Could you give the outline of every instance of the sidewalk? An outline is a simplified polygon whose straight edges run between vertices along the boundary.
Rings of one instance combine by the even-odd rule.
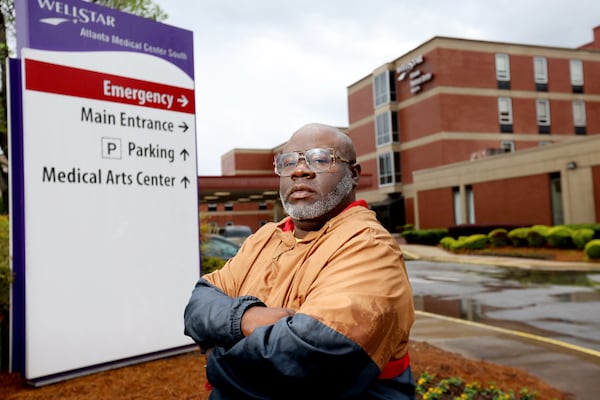
[[[424,341],[450,352],[458,353],[470,359],[483,360],[498,364],[519,368],[539,377],[560,390],[574,394],[576,400],[596,400],[600,391],[600,352],[525,333],[442,316],[421,311],[416,311],[416,320],[411,333],[411,338],[417,341]],[[469,263],[535,269],[583,271],[600,271],[600,263],[562,262],[504,257],[455,255],[433,246],[400,244],[407,260],[422,260],[458,263]]]
[[[401,247],[407,260],[422,260],[473,264],[486,265],[491,265],[529,269],[554,270],[585,271],[600,271],[600,263],[596,262],[560,262],[545,260],[516,257],[486,256],[488,255],[474,255],[454,254],[436,246],[431,246],[411,244],[400,244]]]

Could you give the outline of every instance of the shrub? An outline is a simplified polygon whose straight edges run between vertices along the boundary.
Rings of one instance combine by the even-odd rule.
[[[0,217],[0,320],[2,320],[2,315],[6,315],[9,309],[9,301],[10,287],[13,280],[13,274],[9,266],[9,224],[8,217],[5,215]]]
[[[13,274],[9,267],[4,266],[0,266],[0,322],[3,316],[6,316],[10,307],[10,300],[9,296],[10,292],[10,287],[13,280]]]
[[[410,231],[414,230],[414,225],[412,224],[404,224],[406,225],[397,226],[396,228],[396,232],[398,233],[402,233],[406,231]]]
[[[488,236],[489,242],[492,246],[497,247],[507,246],[511,242],[508,236],[508,230],[504,228],[498,228],[489,232]]]
[[[542,225],[534,225],[527,231],[526,235],[526,239],[528,246],[533,247],[543,247],[546,243],[546,237],[549,231],[549,227]]]
[[[508,232],[508,236],[511,241],[512,245],[516,247],[522,247],[527,246],[527,234],[531,228],[527,227],[520,227],[522,228],[517,228],[512,230]]]
[[[574,245],[571,237],[572,233],[572,230],[564,226],[556,226],[549,229],[546,235],[546,240],[549,246],[553,247],[562,248],[570,248],[574,247]]]
[[[527,243],[529,247],[541,247],[545,245],[546,241],[545,237],[538,232],[540,231],[530,230],[527,232],[526,239]]]
[[[455,251],[462,250],[466,248],[466,244],[467,236],[462,236],[457,239],[455,239],[453,243],[451,245],[450,250]]]
[[[572,235],[572,239],[574,244],[576,248],[580,249],[584,248],[586,244],[594,238],[594,230],[590,228],[582,228],[574,231]]]
[[[587,258],[594,260],[600,260],[600,239],[593,239],[586,244],[584,248],[584,252]]]
[[[457,240],[452,237],[448,236],[446,236],[440,240],[440,243],[443,248],[450,250],[455,241]]]
[[[435,245],[439,244],[441,239],[448,235],[448,230],[441,228],[433,228],[435,229],[413,230],[405,231],[402,235],[407,242],[407,243],[414,244]]]
[[[219,258],[213,257],[202,257],[201,264],[201,270],[203,275],[212,272],[221,268],[222,268],[226,261]]]
[[[507,232],[516,228],[523,227],[523,225],[496,224],[461,224],[448,227],[448,235],[454,238],[457,238],[461,236],[470,236],[476,234],[488,234],[492,231],[496,229],[506,229]]]
[[[462,236],[457,239],[455,239],[449,236],[445,237],[440,240],[440,244],[446,249],[451,251],[466,250],[476,250],[485,248],[489,241],[488,237],[484,234],[476,234],[474,235],[466,236]]]
[[[594,232],[594,239],[600,239],[600,224],[596,223],[597,224],[588,223],[585,223],[581,224],[565,224],[564,226],[573,230],[574,231],[581,229],[587,228],[588,229],[592,229]]]
[[[474,234],[464,239],[464,244],[463,248],[471,250],[484,249],[488,243],[489,240],[487,235],[483,234]]]

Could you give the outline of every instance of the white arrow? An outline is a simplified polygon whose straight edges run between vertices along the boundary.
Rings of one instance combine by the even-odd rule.
[[[182,107],[186,107],[187,103],[188,105],[188,100],[185,95],[181,95],[181,96],[177,101],[182,104],[181,105]]]

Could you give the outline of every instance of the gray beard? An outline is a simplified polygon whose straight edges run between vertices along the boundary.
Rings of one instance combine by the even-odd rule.
[[[293,219],[299,220],[314,219],[324,215],[340,204],[340,203],[346,196],[352,192],[354,186],[351,171],[348,171],[340,181],[333,191],[322,199],[316,201],[314,204],[306,206],[302,205],[297,205],[286,203],[283,195],[279,195],[284,209],[289,216]]]

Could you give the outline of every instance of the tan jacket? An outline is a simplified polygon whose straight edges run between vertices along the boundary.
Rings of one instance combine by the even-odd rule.
[[[372,211],[359,206],[348,209],[329,221],[321,230],[309,233],[304,239],[296,241],[292,232],[283,232],[285,221],[265,225],[245,241],[238,254],[221,269],[205,276],[206,280],[220,288],[231,297],[249,295],[257,297],[268,306],[293,308],[297,312],[313,317],[361,346],[381,369],[388,361],[398,359],[406,354],[410,328],[414,321],[414,313],[412,295],[401,251],[397,242],[380,224]]]

